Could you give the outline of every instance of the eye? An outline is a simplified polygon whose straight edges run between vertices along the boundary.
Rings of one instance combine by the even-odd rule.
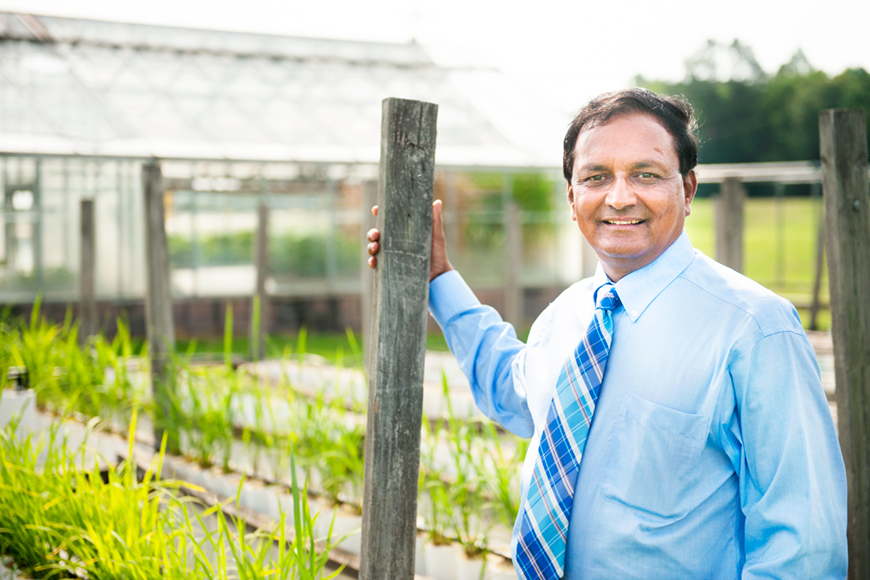
[[[654,179],[658,177],[656,174],[649,172],[641,172],[639,175],[640,178],[645,179]]]
[[[583,182],[588,184],[593,185],[600,183],[604,181],[606,177],[602,174],[597,174],[584,178]]]

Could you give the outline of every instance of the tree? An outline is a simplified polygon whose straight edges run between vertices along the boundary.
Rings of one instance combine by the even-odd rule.
[[[771,77],[762,71],[749,47],[735,40],[729,47],[709,41],[686,62],[687,77],[679,83],[649,80],[639,76],[635,80],[636,84],[664,94],[683,94],[694,105],[700,125],[699,134],[701,141],[700,160],[704,163],[725,163],[771,161],[810,160],[819,159],[818,111],[827,108],[870,108],[870,74],[862,69],[849,69],[833,78],[813,68],[800,50]],[[726,70],[730,78],[722,78]],[[730,60],[731,67],[722,66]]]

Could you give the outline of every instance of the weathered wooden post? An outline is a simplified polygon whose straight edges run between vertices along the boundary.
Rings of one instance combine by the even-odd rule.
[[[831,301],[839,437],[847,472],[848,492],[848,509],[849,579],[854,580],[870,578],[870,292],[870,184],[868,180],[868,148],[864,113],[861,109],[821,111],[819,119],[827,255]]]
[[[363,359],[366,372],[370,369],[370,354],[374,350],[370,341],[372,336],[371,332],[373,311],[372,302],[374,292],[375,274],[367,265],[368,256],[366,234],[375,225],[375,219],[371,212],[372,207],[378,203],[378,181],[370,180],[363,183],[363,191],[360,221],[363,240],[361,247],[361,258],[360,262],[361,268],[361,325],[363,348]]]
[[[268,310],[268,298],[266,290],[266,281],[268,274],[268,231],[269,209],[265,202],[261,202],[258,207],[258,224],[256,233],[255,252],[256,285],[253,300],[251,322],[251,333],[250,340],[252,360],[259,360],[265,356],[265,336],[267,332],[266,326],[268,318],[265,314]]]
[[[423,377],[426,340],[429,265],[431,246],[437,104],[390,98],[383,101],[380,174],[378,192],[380,249],[375,277],[373,322],[370,343],[376,350],[371,357],[365,455],[361,562],[359,576],[361,580],[407,580],[413,578],[416,531],[416,511],[422,417]]]
[[[80,232],[81,236],[80,275],[80,323],[78,340],[80,346],[84,345],[90,337],[95,335],[97,331],[97,316],[95,298],[95,258],[96,246],[94,220],[94,199],[82,199],[80,206]]]
[[[151,362],[152,394],[158,414],[154,424],[155,446],[159,448],[165,430],[168,434],[168,449],[178,451],[178,442],[172,410],[175,380],[172,360],[175,344],[170,281],[170,265],[164,219],[164,194],[161,167],[155,160],[143,165],[142,176],[146,225],[146,266],[147,274],[146,297],[146,317],[147,337]]]
[[[720,186],[720,193],[715,200],[716,252],[716,261],[742,273],[743,259],[743,229],[744,221],[743,217],[745,193],[742,183],[737,178],[727,177]]]

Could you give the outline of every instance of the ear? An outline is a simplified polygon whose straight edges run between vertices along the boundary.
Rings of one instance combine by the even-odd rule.
[[[571,216],[572,221],[577,221],[576,211],[574,205],[574,194],[573,189],[570,183],[567,186],[567,199],[570,208]]]
[[[685,215],[688,216],[691,214],[691,205],[697,190],[697,178],[694,170],[690,170],[686,177],[683,179],[683,183],[685,207]]]

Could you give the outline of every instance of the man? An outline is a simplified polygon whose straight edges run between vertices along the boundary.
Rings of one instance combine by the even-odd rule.
[[[435,206],[429,307],[470,382],[478,408],[512,432],[532,439],[521,475],[522,503],[513,535],[514,562],[520,578],[625,579],[845,578],[847,566],[845,470],[815,358],[792,304],[694,250],[682,228],[696,191],[697,142],[691,105],[680,99],[633,89],[596,97],[574,119],[565,138],[563,163],[570,213],[601,261],[595,275],[568,288],[536,320],[524,345],[493,309],[481,305],[447,261],[438,201]],[[370,265],[375,266],[377,230],[369,234]]]

